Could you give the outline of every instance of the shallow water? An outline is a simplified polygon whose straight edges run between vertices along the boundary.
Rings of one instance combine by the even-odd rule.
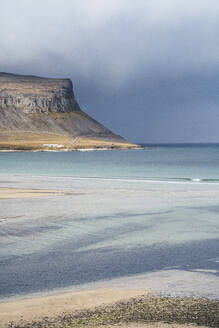
[[[72,195],[27,199],[0,200],[0,298],[70,288],[85,288],[85,286],[122,286],[150,288],[159,294],[203,296],[219,299],[219,145],[198,146],[169,146],[156,147],[146,151],[119,151],[56,153],[0,153],[0,180],[1,186],[15,187],[57,189],[73,191]]]

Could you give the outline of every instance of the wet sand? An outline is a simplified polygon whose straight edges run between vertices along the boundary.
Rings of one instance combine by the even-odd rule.
[[[27,198],[31,198],[49,196],[60,196],[64,195],[69,194],[69,192],[57,190],[37,189],[30,189],[16,188],[0,187],[0,199],[8,199]]]

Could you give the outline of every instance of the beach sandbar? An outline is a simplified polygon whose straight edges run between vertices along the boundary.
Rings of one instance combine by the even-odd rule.
[[[7,199],[26,198],[31,198],[49,196],[56,196],[69,194],[69,192],[65,191],[58,190],[38,189],[30,189],[16,188],[0,187],[0,199]]]

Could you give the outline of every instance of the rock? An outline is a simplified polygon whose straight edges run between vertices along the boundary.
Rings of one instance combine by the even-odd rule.
[[[0,73],[0,87],[1,91],[0,96],[0,109],[8,109],[12,107],[18,109],[27,114],[31,113],[70,112],[75,111],[80,109],[75,99],[71,80],[67,79],[56,79],[42,78],[31,76],[21,76],[12,74]]]
[[[32,149],[32,146],[34,138],[33,133],[37,134],[38,141],[42,140],[36,147],[42,148],[44,144],[55,144],[64,143],[63,147],[69,149],[86,148],[86,140],[90,141],[88,147],[102,148],[100,147],[121,148],[132,147],[134,145],[125,141],[122,137],[118,136],[83,112],[77,102],[74,95],[72,83],[70,79],[57,79],[32,76],[26,76],[4,73],[0,73],[0,148],[6,149],[8,144],[11,149],[19,149],[18,139],[25,139],[29,142],[28,149]],[[63,141],[59,136],[64,136],[69,139]],[[22,143],[21,149],[24,149],[24,142]],[[97,140],[92,143],[91,140]]]

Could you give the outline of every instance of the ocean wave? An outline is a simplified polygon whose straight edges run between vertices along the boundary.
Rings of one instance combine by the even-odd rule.
[[[184,183],[203,184],[218,184],[219,182],[219,178],[212,178],[180,177],[131,177],[125,176],[127,177],[115,177],[93,176],[84,176],[62,175],[56,176],[54,175],[29,175],[29,178],[34,178],[32,179],[40,178],[53,179],[57,180],[61,179],[82,180],[106,181],[124,182],[137,183],[145,183],[149,182],[160,183],[181,183],[186,184]],[[17,178],[19,176],[24,176],[22,175],[16,174]]]

